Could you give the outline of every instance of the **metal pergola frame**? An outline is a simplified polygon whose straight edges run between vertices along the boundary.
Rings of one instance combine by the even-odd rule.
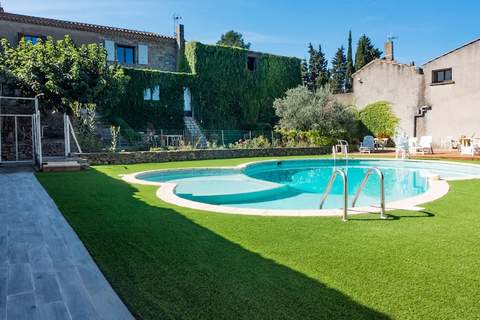
[[[44,94],[40,94],[32,98],[28,97],[22,97],[0,96],[0,117],[14,117],[15,152],[15,160],[11,161],[2,161],[2,140],[0,135],[0,163],[27,163],[31,162],[34,164],[38,163],[41,168],[42,160],[42,146],[40,128],[40,118],[39,105],[38,98]],[[18,143],[18,117],[31,118],[32,146],[32,160],[19,160]],[[1,108],[1,104],[2,100],[11,100],[34,101],[34,113],[30,114],[2,113]],[[2,128],[1,127],[2,123],[0,121],[0,133]]]

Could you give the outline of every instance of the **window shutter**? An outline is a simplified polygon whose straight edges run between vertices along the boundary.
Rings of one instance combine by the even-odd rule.
[[[105,48],[107,52],[107,61],[115,61],[115,42],[110,40],[105,40]]]
[[[147,65],[148,63],[148,46],[146,45],[138,45],[138,63],[140,64]]]
[[[159,86],[155,86],[152,92],[152,100],[157,101],[161,100],[160,99],[160,88]]]

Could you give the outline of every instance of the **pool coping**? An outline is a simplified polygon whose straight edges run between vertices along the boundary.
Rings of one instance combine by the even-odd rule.
[[[211,170],[234,169],[241,170],[252,164],[294,160],[298,159],[270,159],[243,163],[236,166],[200,167],[196,168],[194,167],[170,169],[160,169],[138,172],[121,176],[123,180],[129,183],[142,185],[159,186],[156,196],[164,202],[182,207],[216,213],[246,215],[269,216],[309,217],[322,216],[326,217],[341,216],[343,213],[343,209],[306,209],[294,210],[260,209],[233,207],[208,204],[185,199],[180,197],[175,194],[175,189],[177,184],[169,182],[155,182],[142,180],[137,177],[149,173],[158,172],[192,170]],[[480,177],[476,176],[469,176],[445,180],[441,179],[437,176],[428,177],[429,186],[428,190],[423,194],[397,201],[386,202],[386,211],[397,210],[419,211],[424,210],[420,205],[439,199],[446,195],[449,190],[449,185],[447,181],[477,179]],[[377,206],[368,206],[352,208],[348,208],[348,214],[380,213],[380,204]],[[467,164],[449,161],[405,159],[400,161],[453,164],[463,166],[471,166],[479,168],[480,165],[472,164]],[[400,159],[384,158],[351,158],[348,160],[378,160],[397,161]],[[315,160],[325,161],[332,160],[331,158],[303,158],[298,160],[302,161]]]

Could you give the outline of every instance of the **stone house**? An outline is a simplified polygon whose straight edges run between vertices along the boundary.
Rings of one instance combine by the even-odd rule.
[[[7,38],[11,44],[17,43],[22,37],[34,43],[40,39],[50,36],[57,40],[62,39],[68,34],[77,45],[96,43],[104,45],[107,52],[107,60],[131,67],[151,68],[166,71],[177,71],[179,66],[179,59],[184,43],[184,29],[182,24],[177,27],[176,37],[161,35],[156,33],[104,26],[85,23],[74,22],[16,14],[5,12],[0,6],[0,38]]]
[[[69,35],[75,44],[79,45],[95,43],[103,45],[107,52],[107,61],[115,62],[127,67],[168,71],[178,71],[180,59],[184,45],[184,30],[183,25],[178,25],[175,37],[162,35],[151,32],[140,31],[76,22],[30,16],[5,12],[0,6],[0,38],[5,38],[13,45],[17,43],[23,38],[34,43],[41,39],[51,37],[56,40],[64,39],[65,35]],[[25,106],[25,102],[33,103],[33,99],[20,100],[7,97],[16,95],[15,91],[11,88],[2,85],[2,78],[0,81],[0,162],[25,162],[36,161],[34,154],[41,152],[44,157],[55,157],[67,155],[65,121],[61,114],[43,114],[38,124],[41,140],[41,146],[37,146],[35,142],[35,113],[31,111],[31,105]]]
[[[381,100],[386,100],[392,103],[394,112],[400,119],[400,127],[410,136],[431,135],[436,145],[448,137],[458,138],[463,135],[468,137],[475,136],[480,137],[480,114],[478,110],[480,103],[480,50],[480,39],[476,39],[429,61],[420,68],[412,64],[403,64],[394,60],[393,42],[388,41],[385,46],[384,58],[374,60],[353,74],[353,93],[337,95],[338,100],[361,108],[370,103]]]

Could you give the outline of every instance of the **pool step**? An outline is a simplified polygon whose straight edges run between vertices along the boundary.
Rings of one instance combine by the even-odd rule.
[[[176,194],[179,196],[186,199],[194,201],[218,205],[236,204],[249,203],[253,203],[290,198],[301,194],[302,192],[288,186],[281,186],[279,187],[251,192],[236,193],[230,194],[201,195],[183,194]]]

